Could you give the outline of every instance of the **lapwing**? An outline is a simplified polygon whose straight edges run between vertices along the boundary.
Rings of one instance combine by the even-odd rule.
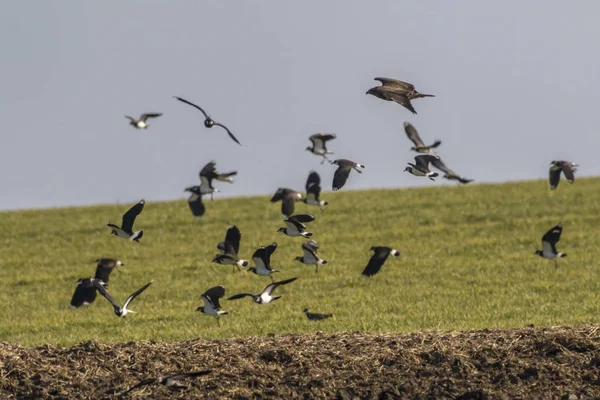
[[[303,224],[314,221],[315,217],[311,215],[302,214],[290,216],[288,219],[284,220],[286,227],[280,227],[277,232],[282,232],[289,236],[301,236],[307,238],[312,236],[311,232],[305,232],[306,226]]]
[[[220,322],[219,320],[220,316],[228,314],[228,312],[221,310],[221,307],[219,301],[220,298],[224,297],[225,293],[225,288],[219,285],[211,288],[201,295],[201,297],[204,303],[204,307],[198,307],[195,311],[201,312],[207,315],[214,316],[216,319],[218,326],[220,326]]]
[[[94,278],[100,280],[104,282],[108,287],[109,277],[111,273],[115,267],[123,267],[126,265],[122,261],[108,258],[96,259],[97,265]]]
[[[311,171],[307,179],[305,188],[306,190],[306,196],[303,200],[304,204],[318,206],[322,209],[322,207],[328,205],[328,202],[320,200],[319,197],[321,192],[321,188],[320,184],[321,180],[319,175],[316,171]]]
[[[106,285],[103,281],[95,278],[82,278],[78,280],[78,284],[72,297],[69,308],[78,308],[84,305],[92,304],[95,300],[97,295],[96,290],[97,292],[96,286],[94,282],[97,281],[101,285]]]
[[[459,184],[467,184],[473,181],[473,179],[464,178],[455,173],[445,165],[441,158],[435,160],[431,160],[431,164],[436,168],[444,173],[443,178],[450,180],[458,181]]]
[[[296,277],[285,280],[271,283],[272,284],[267,285],[261,293],[257,294],[242,293],[229,297],[228,300],[232,300],[239,299],[245,297],[251,297],[255,303],[260,304],[267,304],[282,297],[280,296],[272,296],[273,292],[278,286],[285,285],[297,280],[297,277]]]
[[[366,93],[386,101],[393,101],[403,106],[414,114],[418,114],[411,103],[412,99],[424,97],[436,97],[431,94],[423,94],[418,92],[415,88],[413,84],[393,79],[378,77],[374,80],[380,81],[382,85],[369,89]]]
[[[130,239],[128,240],[139,242],[143,235],[143,230],[133,232],[133,227],[136,217],[141,213],[143,209],[146,201],[142,199],[125,213],[122,218],[122,222],[121,227],[111,223],[107,224],[108,227],[112,228],[111,234],[113,234],[119,237]]]
[[[210,374],[213,371],[209,370],[204,370],[206,371],[202,371],[183,373],[179,373],[147,379],[143,380],[119,395],[119,397],[125,396],[132,391],[140,387],[151,384],[160,384],[172,389],[181,388],[186,388],[187,386],[178,381],[188,378],[193,378]]]
[[[542,238],[542,250],[537,250],[533,253],[547,259],[553,260],[556,268],[558,267],[557,260],[559,258],[566,257],[568,254],[558,252],[556,248],[556,244],[560,239],[562,231],[562,226],[559,224],[554,227],[544,234]]]
[[[274,280],[272,274],[279,271],[272,268],[270,262],[270,258],[272,254],[273,254],[277,247],[277,243],[275,242],[267,246],[262,246],[253,253],[252,259],[257,267],[250,267],[248,271],[260,276],[270,276],[272,281]]]
[[[426,146],[421,139],[416,129],[413,125],[408,122],[404,122],[404,128],[405,132],[408,137],[415,145],[409,149],[418,153],[432,153],[434,149],[438,147],[441,143],[441,140],[436,140],[432,145]]]
[[[422,154],[414,157],[416,164],[408,163],[409,167],[406,167],[404,171],[407,171],[413,175],[422,177],[423,176],[427,176],[430,180],[435,181],[434,177],[438,177],[438,173],[432,172],[429,168],[429,163],[436,160],[439,160],[439,157],[434,155],[428,154]]]
[[[123,306],[119,306],[106,290],[102,284],[98,281],[94,281],[95,286],[100,293],[102,295],[111,303],[114,309],[115,314],[119,317],[125,317],[129,313],[134,313],[136,312],[127,308],[132,301],[139,295],[149,287],[153,282],[152,280],[136,291],[127,298]]]
[[[200,186],[192,186],[194,187],[189,187],[184,190],[191,193],[187,200],[190,210],[195,218],[201,218],[205,213],[206,209],[204,204],[202,200],[202,195]]]
[[[202,108],[197,105],[190,102],[180,97],[174,96],[174,98],[193,107],[194,107],[202,112],[205,118],[204,124],[206,128],[211,128],[214,126],[219,126],[224,129],[230,137],[234,141],[241,146],[241,144],[228,128],[224,125],[213,120]]]
[[[213,258],[212,262],[219,264],[232,265],[234,266],[233,270],[235,273],[235,268],[245,267],[248,266],[248,261],[239,258],[238,256],[241,238],[241,233],[238,227],[234,225],[230,225],[227,230],[225,240],[217,245],[217,248],[221,253],[217,255]]]
[[[313,154],[323,157],[321,164],[325,163],[325,160],[329,161],[327,154],[335,154],[332,152],[328,151],[326,146],[327,142],[331,140],[336,138],[336,134],[332,133],[317,133],[310,136],[309,139],[312,143],[312,146],[307,147],[305,151],[309,151]]]
[[[364,276],[370,277],[378,273],[385,262],[390,255],[396,257],[400,256],[400,251],[396,250],[389,247],[381,246],[373,246],[370,250],[374,251],[374,252],[362,274]]]
[[[365,168],[365,166],[361,164],[345,159],[337,159],[331,163],[339,166],[338,167],[334,174],[332,188],[333,191],[337,191],[341,189],[345,184],[352,169],[353,169],[359,173],[363,172],[356,167]]]
[[[315,271],[317,274],[319,265],[323,265],[328,263],[326,260],[322,259],[317,255],[317,251],[319,247],[316,241],[312,240],[308,240],[302,244],[302,248],[304,255],[301,257],[296,257],[295,260],[308,265],[313,265],[317,266]]]
[[[149,126],[146,122],[148,118],[156,118],[162,116],[162,113],[147,113],[140,115],[139,119],[136,119],[126,115],[125,118],[129,119],[130,121],[130,125],[134,126],[137,129],[145,129]]]
[[[303,312],[304,312],[308,319],[308,320],[313,321],[319,321],[333,317],[333,314],[329,313],[328,314],[316,313],[311,312],[309,308],[304,308]]]
[[[278,201],[282,201],[281,213],[283,218],[287,218],[293,214],[295,206],[295,202],[303,200],[302,193],[286,188],[279,188],[270,200],[273,203]]]
[[[560,180],[561,172],[563,172],[565,176],[569,183],[573,183],[575,179],[574,174],[577,170],[578,165],[568,161],[552,161],[550,165],[549,178],[551,189],[555,189],[558,185]]]

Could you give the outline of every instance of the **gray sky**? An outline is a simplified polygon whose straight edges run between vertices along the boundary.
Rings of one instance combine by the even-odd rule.
[[[600,3],[592,1],[499,1],[421,2],[379,1],[314,1],[288,2],[273,0],[256,2],[194,1],[106,1],[96,2],[37,1],[5,3],[0,14],[0,116],[2,123],[0,134],[0,209],[34,208],[73,205],[184,198],[183,188],[198,183],[198,171],[207,161],[216,160],[218,170],[240,170],[235,185],[220,184],[224,196],[270,194],[280,186],[302,189],[308,172],[313,168],[321,174],[324,190],[329,191],[334,168],[304,150],[312,132],[336,132],[338,137],[329,147],[338,155],[367,165],[363,175],[352,174],[345,189],[442,185],[401,172],[414,155],[402,127],[404,120],[415,124],[425,142],[442,139],[439,153],[453,171],[483,182],[545,178],[550,160],[565,159],[581,163],[579,176],[600,175],[595,149],[600,145],[599,78],[600,53],[598,49]],[[435,98],[414,100],[417,116],[397,105],[365,94],[378,75],[412,82],[420,92],[436,94]],[[229,126],[244,146],[239,148],[220,128],[205,129],[201,113],[171,98],[175,94],[201,105],[217,120]],[[164,112],[146,131],[135,130],[123,116],[153,111]]]

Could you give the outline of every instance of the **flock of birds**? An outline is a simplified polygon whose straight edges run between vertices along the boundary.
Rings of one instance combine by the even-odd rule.
[[[321,180],[318,172],[310,171],[305,186],[306,194],[287,188],[279,188],[269,202],[281,202],[281,212],[286,226],[277,231],[291,237],[302,237],[308,239],[301,246],[304,255],[294,258],[298,262],[309,265],[315,265],[315,272],[328,262],[317,255],[319,246],[315,240],[309,239],[313,234],[307,231],[306,225],[316,219],[313,215],[293,213],[297,201],[322,208],[328,205],[328,201],[320,200]],[[135,312],[128,308],[133,300],[147,289],[154,281],[148,282],[133,293],[120,305],[108,292],[110,274],[114,269],[125,265],[121,260],[103,258],[98,260],[94,277],[79,279],[69,307],[76,308],[93,303],[98,292],[109,301],[119,318]],[[414,145],[411,150],[419,153],[404,171],[418,177],[426,177],[433,181],[440,175],[431,170],[431,166],[444,173],[443,178],[456,181],[460,184],[469,184],[472,180],[459,175],[448,168],[436,152],[442,141],[436,140],[430,145],[425,145],[415,127],[408,122],[404,122],[404,129],[407,136]],[[271,281],[260,293],[241,293],[231,296],[227,300],[235,300],[248,297],[259,305],[268,304],[282,297],[274,294],[276,288],[295,282],[298,277],[275,281],[272,274],[279,272],[271,267],[271,257],[277,248],[276,242],[255,250],[252,257],[255,267],[250,267],[246,270],[257,275],[270,277]],[[306,150],[322,158],[321,164],[327,162],[336,166],[331,189],[337,191],[343,188],[353,170],[362,174],[365,165],[346,159],[329,160],[328,155],[335,154],[327,149],[327,144],[337,137],[335,133],[317,133],[309,137],[311,144]],[[213,186],[213,181],[232,182],[237,172],[217,173],[215,161],[211,161],[199,171],[200,185],[188,187],[184,191],[191,192],[187,202],[194,217],[202,217],[206,210],[202,200],[205,195],[213,196],[219,190]],[[413,99],[436,96],[429,94],[420,94],[411,83],[387,78],[374,78],[382,84],[365,92],[383,100],[396,102],[416,115],[416,110],[411,103]],[[232,265],[234,271],[248,267],[249,262],[239,257],[241,232],[235,224],[227,228],[225,239],[216,246],[219,252],[212,260],[216,264]],[[112,234],[138,243],[143,236],[143,230],[134,231],[133,227],[137,217],[143,210],[145,203],[143,199],[123,214],[121,225],[108,223]],[[221,309],[220,301],[225,295],[225,288],[220,285],[209,288],[200,296],[204,304],[195,310],[215,318],[220,327],[220,317],[229,313]],[[556,267],[558,259],[567,255],[557,251],[556,246],[562,232],[562,225],[557,225],[542,236],[542,250],[536,250],[535,254],[554,261]],[[378,273],[390,255],[394,257],[400,256],[400,251],[386,246],[372,246],[373,254],[363,272],[363,276],[370,277]],[[568,161],[551,161],[549,175],[551,190],[558,186],[562,174],[573,184],[577,165]],[[180,379],[203,375],[211,371],[200,371],[143,380],[125,393],[149,383],[158,383],[170,386],[177,386]],[[240,146],[239,141],[226,126],[213,120],[203,108],[180,97],[174,98],[199,110],[204,115],[204,127],[209,128],[219,126]],[[138,129],[148,129],[148,119],[160,117],[162,113],[145,113],[137,119],[127,116],[131,125]],[[319,321],[333,317],[331,313],[314,313],[305,308],[303,312],[310,321]]]

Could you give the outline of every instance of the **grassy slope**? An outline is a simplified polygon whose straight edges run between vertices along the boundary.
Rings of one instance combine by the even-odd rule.
[[[597,200],[600,179],[581,179],[571,186],[563,182],[557,191],[550,193],[546,182],[539,181],[493,185],[417,189],[324,193],[323,198],[331,202],[325,212],[298,203],[296,211],[314,213],[318,219],[309,226],[321,246],[320,255],[331,262],[316,275],[313,268],[291,260],[300,253],[301,238],[291,238],[276,232],[281,225],[279,204],[270,204],[267,197],[208,201],[207,216],[194,222],[184,201],[147,204],[135,225],[146,232],[140,245],[111,236],[104,225],[109,221],[119,222],[128,205],[1,213],[0,302],[5,310],[0,325],[0,340],[30,345],[48,343],[67,345],[90,339],[111,342],[146,339],[171,340],[293,332],[366,330],[371,331],[413,331],[425,329],[469,329],[598,322],[600,278],[598,269],[600,204]],[[193,311],[201,302],[199,295],[212,285],[224,284],[228,296],[241,291],[259,292],[268,282],[268,278],[232,272],[230,267],[210,263],[229,223],[236,223],[242,231],[241,256],[249,258],[256,247],[276,241],[279,245],[272,263],[281,270],[280,279],[299,275],[299,280],[278,290],[284,297],[271,305],[259,306],[247,299],[222,303],[231,314],[223,318],[220,330],[213,319]],[[124,319],[116,318],[109,304],[101,296],[89,307],[71,311],[67,308],[78,278],[92,275],[98,257],[118,257],[128,265],[123,273],[113,272],[110,291],[118,302],[152,278],[156,283],[132,304],[137,313]],[[552,262],[533,255],[544,232],[561,220],[564,226],[563,237],[557,248],[570,254],[555,271]],[[369,258],[371,245],[390,245],[403,251],[400,259],[389,259],[381,273],[370,280],[359,277]],[[336,318],[318,325],[307,322],[301,311],[306,306],[318,312],[333,312]]]

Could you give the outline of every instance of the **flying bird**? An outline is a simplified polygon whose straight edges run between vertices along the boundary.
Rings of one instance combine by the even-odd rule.
[[[128,240],[139,242],[143,235],[143,230],[133,232],[133,225],[137,216],[141,213],[143,209],[146,201],[142,199],[125,213],[122,218],[122,222],[121,227],[111,223],[106,224],[108,227],[112,228],[111,234],[113,234],[119,237],[130,239]]]
[[[288,217],[293,214],[295,206],[295,202],[303,200],[302,193],[286,188],[279,188],[270,200],[273,203],[278,201],[282,202],[281,212],[284,219]]]
[[[235,273],[235,267],[239,268],[248,266],[248,261],[239,258],[238,256],[241,238],[241,233],[238,227],[234,225],[230,225],[227,230],[225,240],[217,245],[217,249],[221,252],[213,258],[212,262],[219,264],[231,265],[235,266],[233,270]]]
[[[345,184],[352,169],[353,169],[359,173],[363,172],[356,167],[366,168],[361,164],[345,159],[337,159],[331,163],[338,165],[333,178],[332,190],[335,191],[340,190]]]
[[[566,257],[568,254],[564,253],[557,252],[556,245],[560,238],[562,231],[562,226],[559,224],[554,227],[544,234],[542,238],[542,250],[537,250],[533,253],[547,259],[553,260],[556,268],[558,267],[557,260],[559,258]]]
[[[102,284],[97,281],[94,281],[94,284],[99,292],[111,303],[114,309],[115,314],[119,317],[125,317],[129,313],[134,313],[136,312],[127,308],[132,301],[139,295],[149,287],[153,282],[152,280],[136,291],[127,298],[123,306],[119,306],[106,290]]]
[[[390,254],[395,257],[400,256],[400,251],[396,250],[389,247],[379,246],[374,246],[370,249],[375,252],[370,259],[365,269],[363,270],[362,275],[365,276],[370,277],[378,273],[383,265],[386,261]]]
[[[108,258],[96,259],[97,265],[94,278],[102,281],[107,285],[109,281],[109,277],[111,273],[115,267],[123,267],[126,265],[122,261]]]
[[[314,221],[315,217],[311,215],[302,214],[290,216],[288,219],[284,220],[286,227],[280,227],[277,232],[282,232],[289,236],[301,236],[307,238],[313,235],[311,232],[305,232],[306,226],[303,224]]]
[[[432,145],[426,146],[421,139],[416,129],[413,125],[408,122],[405,122],[404,125],[405,132],[409,139],[414,143],[414,147],[410,149],[418,153],[432,153],[434,149],[438,147],[441,143],[441,140],[436,140]]]
[[[146,122],[148,118],[156,118],[162,116],[162,113],[145,113],[140,116],[138,120],[127,115],[124,117],[130,120],[130,125],[134,126],[137,129],[145,129],[149,126]]]
[[[238,140],[226,126],[213,120],[202,108],[197,105],[190,102],[180,97],[174,96],[174,98],[193,107],[194,107],[202,112],[205,118],[204,124],[206,128],[211,128],[214,126],[219,126],[223,128],[227,133],[230,137],[234,141],[241,146],[241,144]]]
[[[122,393],[119,397],[125,396],[125,395],[138,388],[150,384],[160,384],[165,386],[169,388],[183,388],[187,387],[178,381],[188,378],[193,378],[206,375],[212,372],[210,369],[205,371],[192,372],[184,373],[179,373],[147,379],[143,380],[126,391]]]
[[[270,276],[272,281],[274,280],[272,274],[279,271],[272,268],[270,262],[270,258],[272,254],[273,254],[277,247],[277,243],[275,242],[267,246],[262,246],[253,253],[252,259],[257,267],[250,267],[248,271],[260,276]]]
[[[192,186],[194,187],[189,187],[184,190],[191,193],[188,199],[188,205],[194,217],[199,218],[205,214],[206,208],[202,200],[202,195],[201,191],[200,186]]]
[[[317,255],[317,251],[319,247],[316,241],[312,240],[308,240],[302,244],[302,248],[304,255],[301,257],[296,257],[295,260],[308,265],[314,265],[317,267],[315,271],[317,274],[319,265],[323,265],[328,263],[326,260],[322,259]]]
[[[319,197],[321,192],[321,188],[320,184],[321,180],[319,175],[316,171],[311,171],[307,179],[305,189],[307,194],[303,200],[304,204],[318,206],[322,209],[322,207],[328,205],[328,202],[320,200]]]
[[[260,304],[267,304],[280,298],[282,296],[274,296],[272,295],[275,289],[279,286],[288,284],[296,280],[298,278],[296,277],[282,281],[274,282],[266,286],[263,291],[259,294],[255,294],[243,293],[232,296],[227,300],[232,300],[239,299],[245,297],[251,297],[255,303]]]
[[[410,102],[413,99],[424,97],[436,97],[433,95],[419,93],[412,84],[394,79],[378,77],[374,80],[380,81],[382,85],[369,89],[366,93],[386,101],[393,101],[401,105],[406,108],[414,114],[418,114]]]
[[[336,134],[330,133],[317,133],[310,136],[309,139],[312,143],[312,146],[307,147],[305,151],[309,151],[313,154],[323,157],[321,164],[325,163],[325,160],[329,161],[326,154],[335,154],[332,152],[328,151],[326,146],[327,142],[331,140],[336,138]]]
[[[445,165],[441,158],[437,158],[439,159],[431,160],[431,164],[436,168],[444,173],[443,178],[450,180],[455,180],[462,184],[467,184],[473,181],[473,179],[464,178],[455,173]]]
[[[219,320],[220,316],[228,314],[228,312],[221,310],[221,307],[219,301],[220,298],[224,297],[225,293],[225,288],[219,285],[211,288],[201,295],[201,297],[204,303],[204,307],[198,307],[196,311],[201,312],[207,315],[213,316],[216,318],[218,326],[220,326],[220,322]]]
[[[94,302],[96,298],[97,292],[96,285],[93,283],[97,280],[100,285],[105,285],[104,282],[95,278],[82,278],[78,280],[78,284],[72,297],[69,308],[78,308],[84,305],[88,305]]]
[[[305,308],[303,311],[307,317],[309,321],[320,321],[329,318],[333,317],[333,314],[330,313],[328,314],[314,313],[309,310],[311,309]]]
[[[404,171],[408,171],[410,173],[415,176],[427,176],[430,180],[435,181],[433,178],[438,176],[438,173],[434,172],[429,169],[429,163],[440,159],[439,157],[434,155],[428,154],[422,154],[414,157],[416,164],[408,163],[409,167],[406,167]]]
[[[573,183],[575,179],[574,174],[577,170],[578,165],[568,161],[552,161],[550,165],[549,178],[551,189],[555,189],[558,185],[560,180],[561,172],[564,174],[569,183]]]

